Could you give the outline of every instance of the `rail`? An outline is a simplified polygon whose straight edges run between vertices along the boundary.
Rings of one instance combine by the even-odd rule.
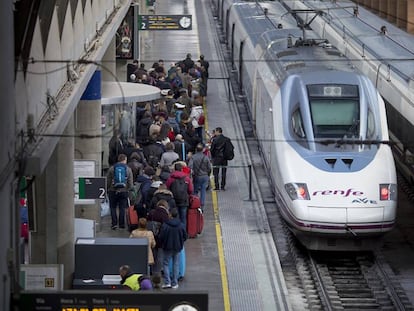
[[[375,262],[378,272],[383,280],[385,286],[386,286],[387,290],[396,310],[406,310],[406,305],[402,302],[400,297],[393,283],[388,275],[385,270],[383,264],[384,266],[383,260],[379,258],[378,254],[375,259]]]
[[[250,165],[216,165],[211,167],[214,168],[248,168],[248,176],[249,192],[248,201],[253,201],[252,195],[253,185],[253,179],[252,164],[248,164]]]

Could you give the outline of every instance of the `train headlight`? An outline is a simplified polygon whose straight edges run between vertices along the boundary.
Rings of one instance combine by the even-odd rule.
[[[285,189],[289,195],[292,200],[308,200],[310,199],[309,194],[306,183],[287,183],[289,184],[285,184]]]
[[[397,185],[395,184],[380,184],[379,188],[380,200],[383,201],[391,201],[389,200],[396,201],[397,199]]]

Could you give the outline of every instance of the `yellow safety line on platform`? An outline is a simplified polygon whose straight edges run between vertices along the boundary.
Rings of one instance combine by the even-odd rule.
[[[231,311],[229,292],[227,274],[226,266],[224,256],[224,251],[222,241],[222,236],[220,223],[219,218],[219,213],[217,197],[217,191],[211,191],[212,197],[212,202],[214,215],[216,234],[218,253],[220,272],[222,283],[224,309],[224,311]],[[209,129],[208,125],[207,112],[206,98],[204,98],[203,103],[203,107],[205,118],[205,131]],[[210,189],[214,186],[210,182]]]
[[[231,311],[230,302],[227,274],[222,241],[221,226],[220,226],[218,206],[217,197],[217,193],[214,191],[212,191],[212,197],[214,214],[216,231],[217,242],[219,262],[220,270],[221,274],[223,294],[224,308],[225,311]]]

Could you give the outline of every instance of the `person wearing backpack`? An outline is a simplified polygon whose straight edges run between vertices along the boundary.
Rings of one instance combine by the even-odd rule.
[[[148,194],[150,190],[152,183],[152,179],[155,174],[155,170],[151,167],[147,166],[144,170],[143,174],[138,176],[136,182],[140,183],[141,185],[140,189],[141,193],[141,200],[135,204],[135,208],[137,212],[139,217],[146,217],[148,212],[147,204],[148,200]]]
[[[189,175],[183,172],[183,167],[181,163],[175,163],[174,170],[171,174],[166,183],[167,188],[173,193],[174,199],[179,213],[179,217],[181,221],[186,228],[187,216],[187,210],[189,206],[189,195],[192,194],[194,189],[192,181]]]
[[[125,154],[120,154],[118,157],[118,162],[109,168],[107,175],[107,185],[109,201],[111,216],[111,226],[112,230],[116,230],[119,224],[119,228],[125,228],[125,211],[128,207],[128,201],[129,189],[131,189],[133,184],[133,174],[131,168],[127,166],[127,158]],[[120,209],[117,216],[117,206]]]
[[[230,139],[222,134],[222,128],[218,126],[215,130],[215,135],[212,141],[210,149],[212,159],[215,188],[213,189],[216,191],[221,190],[225,191],[226,181],[226,177],[228,161],[234,159],[234,147]],[[221,184],[219,183],[220,169],[221,171]]]
[[[155,208],[156,208],[159,201],[161,200],[165,200],[168,204],[168,210],[171,210],[172,208],[176,208],[175,200],[171,191],[167,189],[167,187],[164,183],[159,186],[157,190],[155,191],[150,203],[149,210],[150,211]]]

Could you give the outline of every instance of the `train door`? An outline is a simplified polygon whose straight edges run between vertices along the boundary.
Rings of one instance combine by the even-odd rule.
[[[239,77],[239,89],[242,94],[243,92],[243,53],[244,41],[242,41],[240,42],[239,57],[238,67]]]

